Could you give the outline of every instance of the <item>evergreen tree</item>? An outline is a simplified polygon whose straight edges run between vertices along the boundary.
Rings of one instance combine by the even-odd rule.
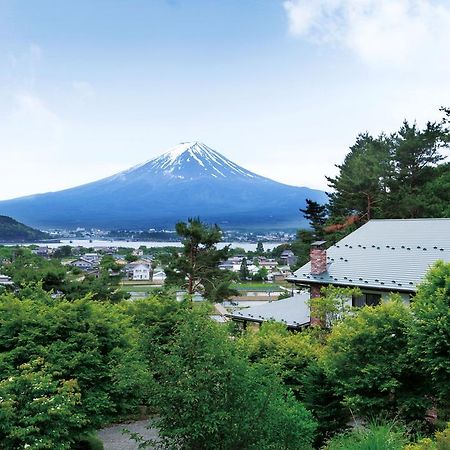
[[[304,218],[308,220],[311,227],[314,233],[315,238],[319,239],[323,237],[323,228],[326,222],[327,218],[327,209],[325,205],[321,205],[317,202],[310,199],[306,199],[306,205],[305,209],[299,209],[303,214]]]
[[[258,241],[256,249],[256,253],[259,257],[260,256],[264,254],[264,247],[262,242],[260,241]]]
[[[245,258],[243,258],[240,268],[239,272],[239,276],[241,281],[245,281],[249,279],[250,277],[250,273],[247,264],[247,259]]]
[[[390,139],[383,135],[378,138],[373,137],[366,133],[358,135],[356,142],[350,149],[342,165],[337,165],[340,173],[335,177],[326,177],[333,192],[329,193],[329,207],[332,217],[339,218],[351,215],[357,215],[367,220],[380,216],[387,192],[387,183],[391,172],[389,155]]]
[[[167,277],[166,284],[185,288],[190,297],[197,292],[203,293],[204,297],[212,301],[220,301],[234,294],[234,290],[229,288],[231,280],[230,274],[218,268],[219,263],[228,257],[229,245],[219,250],[216,245],[222,240],[222,232],[217,225],[209,226],[201,222],[199,218],[189,218],[187,223],[182,222],[176,223],[176,233],[183,238],[183,252],[174,255],[166,270]]]

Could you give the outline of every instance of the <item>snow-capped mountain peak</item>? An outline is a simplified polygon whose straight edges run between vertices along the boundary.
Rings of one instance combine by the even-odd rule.
[[[168,178],[187,179],[192,179],[209,177],[214,178],[263,178],[239,166],[213,149],[198,141],[193,142],[184,142],[177,145],[158,157],[153,159],[142,165],[131,169],[128,173],[135,171],[135,170],[144,171],[153,175],[162,175]]]

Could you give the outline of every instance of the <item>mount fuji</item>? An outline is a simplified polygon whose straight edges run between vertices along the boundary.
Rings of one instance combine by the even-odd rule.
[[[239,166],[216,151],[198,141],[180,144],[156,158],[104,179],[69,189],[0,201],[0,214],[12,216],[16,219],[41,228],[61,227],[65,228],[84,227],[142,229],[162,227],[173,228],[176,222],[197,215],[204,221],[217,223],[224,228],[236,228],[271,229],[296,228],[303,224],[299,209],[304,207],[306,197],[322,203],[327,200],[324,192],[307,188],[286,185],[258,175]]]

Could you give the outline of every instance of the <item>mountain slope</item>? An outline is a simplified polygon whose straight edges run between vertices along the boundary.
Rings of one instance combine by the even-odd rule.
[[[34,229],[17,221],[10,217],[0,215],[0,242],[28,242],[41,240],[50,237],[45,233]]]
[[[40,227],[67,227],[82,226],[106,228],[128,228],[173,227],[175,222],[191,216],[199,216],[206,221],[213,221],[227,228],[268,228],[299,227],[302,218],[298,209],[304,206],[306,197],[324,203],[326,195],[321,191],[285,185],[253,173],[237,165],[219,153],[198,142],[180,144],[161,156],[107,178],[67,190],[24,197],[0,202],[0,213],[9,214]]]

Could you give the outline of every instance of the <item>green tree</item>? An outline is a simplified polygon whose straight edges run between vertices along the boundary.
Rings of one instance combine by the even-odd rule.
[[[321,289],[321,296],[316,298],[312,298],[309,300],[309,304],[311,311],[311,317],[317,320],[318,323],[325,327],[330,327],[347,316],[352,309],[351,301],[352,297],[361,295],[360,289],[356,288],[345,288],[329,285]]]
[[[390,139],[383,135],[378,138],[373,137],[366,133],[358,135],[355,143],[350,149],[350,153],[346,156],[342,165],[336,165],[340,173],[335,177],[326,177],[333,192],[329,193],[329,207],[332,217],[336,218],[355,214],[368,220],[379,216],[382,210],[387,190],[387,184],[390,174]]]
[[[258,240],[256,248],[256,253],[258,256],[262,256],[265,253],[263,244],[260,240],[259,242]]]
[[[253,281],[263,281],[267,280],[268,274],[268,269],[264,267],[262,267],[258,269],[258,270],[252,277]]]
[[[183,320],[179,325],[172,341],[166,349],[166,356],[161,360],[160,377],[153,399],[160,416],[155,425],[159,428],[162,442],[168,449],[182,448],[199,450],[206,449],[310,449],[316,425],[309,412],[287,391],[271,368],[263,364],[249,363],[246,357],[229,338],[225,329],[208,318],[194,312],[187,312]]]
[[[249,279],[250,277],[250,273],[247,264],[247,259],[245,258],[243,258],[240,268],[239,272],[239,276],[241,281],[245,281]]]
[[[5,450],[15,450],[20,448],[49,449],[61,450],[70,449],[78,439],[88,421],[85,415],[79,408],[81,401],[81,395],[76,381],[72,379],[54,380],[51,367],[45,366],[43,358],[37,358],[29,363],[21,364],[15,374],[0,380],[0,436],[1,448]]]
[[[390,194],[386,209],[387,217],[402,217],[406,218],[423,217],[430,203],[430,199],[424,199],[421,195],[422,190],[426,184],[437,176],[436,167],[444,158],[441,151],[448,146],[448,130],[444,123],[428,122],[423,130],[418,129],[416,124],[410,125],[406,120],[400,129],[392,138],[392,164],[394,172],[389,183]],[[438,200],[438,204],[443,202]]]
[[[199,291],[208,299],[214,301],[220,301],[236,293],[229,287],[231,280],[230,274],[218,268],[219,263],[227,258],[229,250],[228,246],[218,250],[217,245],[222,240],[222,232],[217,225],[209,226],[201,222],[199,218],[190,218],[187,223],[183,222],[176,223],[176,233],[183,238],[183,252],[174,254],[172,260],[165,270],[167,275],[166,284],[185,288],[190,296]]]
[[[450,317],[449,311],[450,305],[450,264],[439,261],[430,270],[419,287],[418,292],[412,304],[413,319],[410,326],[409,343],[410,352],[415,361],[419,364],[421,369],[431,381],[433,396],[442,403],[448,403],[450,396]]]
[[[327,220],[327,207],[307,198],[306,200],[306,205],[305,209],[300,209],[300,212],[302,212],[305,219],[309,221],[310,226],[314,233],[314,239],[322,239],[324,234],[323,228]]]
[[[344,398],[345,407],[363,417],[383,416],[388,417],[400,417],[408,422],[422,422],[430,402],[426,397],[426,380],[416,363],[408,354],[408,331],[411,319],[411,310],[398,299],[394,298],[375,307],[363,307],[333,327],[329,336],[322,360],[324,364],[326,375],[335,387],[335,392]]]
[[[18,299],[11,295],[0,296],[0,379],[14,377],[19,374],[19,367],[41,357],[49,369],[45,371],[61,381],[76,380],[81,395],[77,410],[86,416],[88,429],[98,426],[105,421],[133,411],[148,394],[148,370],[139,348],[136,330],[132,327],[130,318],[121,312],[116,305],[92,301],[88,298],[77,300],[71,302],[61,299],[53,299],[43,291],[38,291],[36,298],[26,298]]]

